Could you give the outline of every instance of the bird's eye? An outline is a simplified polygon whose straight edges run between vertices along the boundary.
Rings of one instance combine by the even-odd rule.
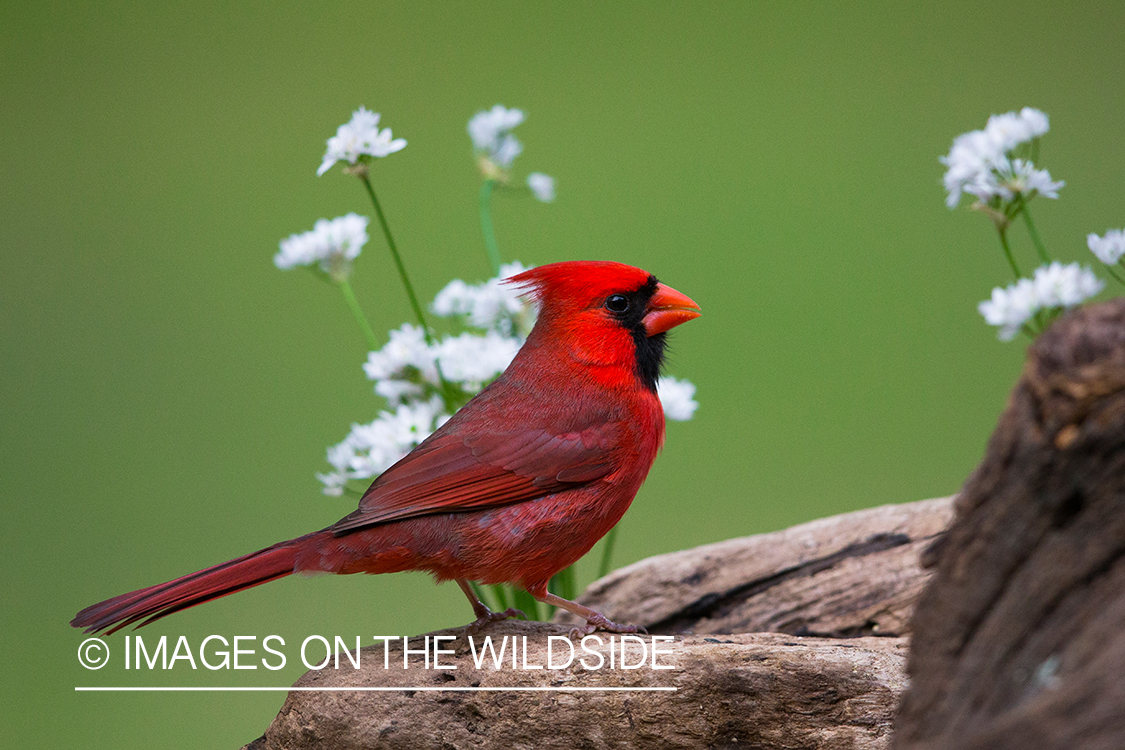
[[[614,294],[607,298],[605,303],[605,307],[612,312],[617,313],[621,313],[627,311],[630,305],[628,298],[620,294]]]

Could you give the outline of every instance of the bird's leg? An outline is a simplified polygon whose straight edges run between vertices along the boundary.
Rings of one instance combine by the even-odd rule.
[[[643,627],[615,623],[597,611],[553,594],[545,590],[541,593],[530,592],[537,600],[566,610],[587,620],[585,626],[572,628],[570,634],[572,638],[578,638],[592,633],[599,629],[615,633],[648,633]]]
[[[521,610],[510,608],[503,612],[493,612],[476,596],[468,582],[464,579],[457,579],[458,584],[469,600],[477,617],[475,621],[467,626],[467,631],[470,635],[478,632],[480,628],[489,623],[503,620],[518,616],[526,619],[526,615]]]

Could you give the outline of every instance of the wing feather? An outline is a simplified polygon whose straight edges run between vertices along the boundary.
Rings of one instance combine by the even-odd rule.
[[[479,510],[538,498],[597,480],[613,471],[615,449],[622,426],[615,420],[557,434],[543,428],[529,428],[515,432],[479,434],[450,423],[377,478],[362,498],[358,509],[331,527],[337,536],[366,526],[430,514]]]

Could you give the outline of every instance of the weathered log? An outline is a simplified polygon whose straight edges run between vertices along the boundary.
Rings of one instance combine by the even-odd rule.
[[[905,636],[914,604],[929,576],[920,566],[920,556],[952,518],[952,497],[898,505],[889,505],[826,518],[772,533],[744,537],[648,558],[614,572],[592,584],[579,600],[613,619],[643,625],[652,633],[721,633],[772,632],[829,637],[852,637],[862,635]],[[556,621],[577,621],[565,611]]]
[[[1125,748],[1125,298],[1069,313],[1037,340],[981,465],[958,496],[956,521],[933,554],[936,572],[916,610],[910,665],[911,684],[896,725],[895,747],[900,750],[1070,748]]]
[[[906,638],[901,637],[915,598],[927,576],[917,558],[952,516],[949,498],[872,509],[820,520],[783,531],[730,541],[642,561],[593,584],[582,600],[614,615],[664,633],[692,629],[697,634],[676,637],[672,670],[583,669],[578,663],[564,670],[476,669],[462,629],[442,632],[458,636],[456,657],[442,657],[457,670],[425,670],[414,655],[412,670],[384,669],[384,663],[402,666],[401,642],[387,655],[379,647],[363,649],[360,668],[306,673],[297,687],[517,687],[525,692],[293,692],[264,736],[250,746],[254,750],[319,746],[398,748],[648,747],[885,748],[904,679]],[[568,633],[566,626],[506,621],[487,628],[476,637],[528,636],[528,664],[544,664],[548,636]],[[676,692],[647,693],[610,691],[528,692],[526,688],[561,687],[676,687]],[[792,632],[704,637],[743,628]],[[869,633],[885,636],[836,639],[814,635]]]
[[[457,642],[442,645],[457,654],[442,656],[442,666],[455,665],[457,669],[423,669],[421,656],[411,657],[412,667],[404,670],[401,641],[389,648],[369,647],[361,651],[361,668],[307,673],[295,687],[519,688],[523,691],[465,692],[292,692],[266,733],[243,750],[299,750],[303,748],[378,748],[412,750],[431,748],[499,748],[516,750],[538,748],[686,748],[735,747],[881,750],[887,746],[891,724],[903,685],[905,638],[821,639],[772,634],[678,637],[658,663],[675,669],[586,669],[577,664],[562,670],[475,667],[463,628],[436,633],[458,636]],[[546,636],[564,636],[569,629],[556,625],[508,621],[488,628],[490,638],[527,637],[527,654],[520,653],[519,664],[547,665]],[[617,688],[613,690],[530,692],[528,687]],[[676,688],[666,692],[634,692],[620,688]],[[411,649],[422,647],[420,637],[411,640]],[[596,649],[608,661],[608,645]],[[478,649],[483,635],[474,636]]]

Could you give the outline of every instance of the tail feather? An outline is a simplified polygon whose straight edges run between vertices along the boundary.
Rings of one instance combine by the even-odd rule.
[[[295,573],[298,556],[304,543],[326,532],[317,533],[280,543],[242,557],[201,570],[165,583],[144,588],[109,599],[81,610],[71,622],[72,627],[85,628],[86,633],[97,633],[104,630],[106,635],[143,620],[139,627],[178,611]]]

